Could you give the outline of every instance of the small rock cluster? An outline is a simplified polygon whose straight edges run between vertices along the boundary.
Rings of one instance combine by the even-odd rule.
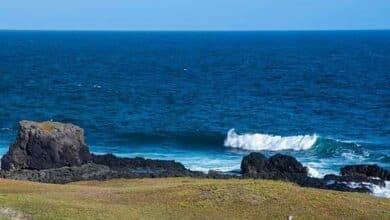
[[[376,165],[352,165],[346,166],[341,169],[340,175],[329,174],[324,176],[324,178],[315,178],[308,176],[308,170],[293,157],[285,155],[277,154],[269,158],[267,158],[260,153],[251,153],[243,158],[241,166],[241,173],[245,177],[265,179],[284,180],[294,182],[302,186],[342,191],[361,192],[371,192],[371,184],[381,186],[385,186],[385,181],[390,180],[390,172]]]

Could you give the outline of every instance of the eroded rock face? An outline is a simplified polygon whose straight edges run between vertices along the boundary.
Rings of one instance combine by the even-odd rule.
[[[72,124],[66,124],[54,122],[44,122],[40,123],[31,121],[22,121],[19,123],[20,127],[19,132],[15,143],[11,145],[9,151],[1,160],[1,168],[4,170],[16,170],[25,169],[38,170],[54,168],[58,168],[66,166],[79,166],[88,162],[92,159],[87,146],[84,141],[84,133],[82,128]]]

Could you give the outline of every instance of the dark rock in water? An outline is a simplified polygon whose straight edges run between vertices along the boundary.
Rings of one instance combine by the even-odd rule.
[[[52,169],[40,170],[30,170],[26,169],[22,170],[0,171],[0,177],[5,178],[20,180],[25,180],[39,182],[60,184],[84,180],[100,180],[109,179],[115,177],[119,178],[120,176],[117,172],[113,171],[108,167],[103,165],[99,165],[91,163],[88,163],[80,166],[68,167],[64,167]]]
[[[308,172],[306,168],[293,157],[285,155],[277,154],[273,156],[268,159],[262,154],[257,152],[258,153],[251,153],[243,158],[241,165],[242,173],[244,176],[251,177],[259,178],[276,179],[296,179],[307,176]]]
[[[40,123],[29,121],[20,121],[20,129],[15,143],[11,145],[9,151],[1,160],[1,167],[5,170],[31,169],[42,170],[40,169],[58,168],[66,166],[79,166],[88,162],[92,159],[87,146],[84,141],[84,136],[83,129],[77,126],[70,124],[66,124],[54,122],[44,122]]]
[[[385,181],[380,179],[374,179],[361,176],[340,176],[332,174],[329,174],[324,176],[323,180],[324,184],[324,188],[329,189],[341,191],[364,192],[371,192],[373,185],[376,185],[381,187],[385,187]]]
[[[285,155],[277,154],[267,159],[265,156],[260,153],[251,153],[244,157],[241,164],[242,172],[244,178],[257,178],[264,179],[287,180],[296,183],[300,186],[351,192],[371,192],[372,188],[372,184],[379,186],[385,186],[384,178],[387,174],[386,171],[378,167],[370,167],[370,168],[358,166],[348,166],[344,169],[342,171],[343,176],[340,176],[331,174],[327,175],[323,178],[317,178],[309,177],[307,168],[300,163],[293,157]],[[378,179],[374,179],[371,177],[378,177]]]
[[[372,179],[374,178],[369,178],[362,176],[342,176],[331,174],[326,174],[323,179],[328,182],[331,180],[333,181],[347,183],[356,183],[363,182],[373,184],[380,186],[385,186],[385,180],[383,180],[378,178]]]
[[[366,165],[362,164],[364,165],[349,165],[342,168],[340,172],[342,176],[349,177],[357,177],[374,178],[378,178],[382,180],[390,180],[390,171],[386,170],[382,168],[377,165]]]
[[[92,163],[88,163],[80,166],[64,167],[52,169],[38,170],[27,170],[29,169],[8,171],[0,170],[0,177],[19,180],[25,180],[38,182],[62,184],[76,181],[93,180],[105,180],[119,178],[139,178],[152,177],[150,178],[159,177],[171,177],[194,176],[199,176],[198,172],[192,172],[188,170],[178,172],[171,170],[157,170],[140,167],[129,169],[113,169],[105,165]]]
[[[146,159],[138,157],[134,158],[120,158],[115,156],[111,154],[106,154],[104,155],[92,155],[94,163],[106,166],[113,170],[123,173],[132,173],[145,174],[142,176],[147,176],[150,174],[151,177],[158,177],[193,176],[200,176],[204,175],[204,173],[191,171],[187,169],[180,163],[174,161],[162,160],[156,160]]]
[[[342,191],[370,192],[371,192],[373,185],[376,185],[381,187],[385,187],[385,181],[389,179],[389,171],[386,170],[376,165],[350,165],[344,167],[340,170],[341,176],[330,174],[324,176],[323,180],[325,188],[330,189]]]
[[[162,160],[156,160],[146,159],[138,157],[134,158],[121,158],[117,157],[112,154],[107,154],[103,155],[92,155],[92,161],[97,164],[105,165],[113,169],[135,169],[141,167],[145,169],[156,170],[170,170],[179,172],[183,172],[188,171],[182,164],[174,161]]]
[[[250,175],[255,175],[267,169],[266,168],[266,167],[268,160],[263,154],[257,152],[253,152],[248,155],[243,157],[241,164],[241,171],[243,174]]]
[[[320,188],[335,190],[339,191],[354,192],[363,192],[367,193],[372,191],[371,190],[370,182],[364,181],[366,179],[354,179],[346,178],[332,174],[327,174],[322,180],[323,184]],[[384,182],[377,182],[380,186],[384,186]],[[371,183],[374,184],[376,183]]]
[[[56,122],[46,122],[40,123],[28,121],[20,121],[20,128],[16,142],[12,144],[8,152],[2,159],[2,169],[0,172],[0,177],[24,180],[53,183],[65,183],[82,180],[95,180],[119,178],[161,177],[198,176],[196,177],[205,176],[205,174],[188,170],[180,163],[174,161],[154,160],[139,158],[120,158],[111,154],[103,155],[91,155],[88,148],[84,141],[83,129],[71,124],[64,124]]]
[[[289,173],[302,174],[307,175],[308,171],[306,167],[305,167],[300,163],[293,157],[288,155],[276,154],[268,159],[268,161],[267,165],[268,169],[277,171],[283,173]]]

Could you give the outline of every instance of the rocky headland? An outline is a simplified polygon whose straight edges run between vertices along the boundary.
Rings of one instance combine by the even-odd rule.
[[[83,180],[103,180],[117,178],[169,177],[229,178],[248,178],[282,180],[296,183],[301,186],[342,191],[363,192],[372,192],[372,186],[385,186],[385,181],[390,181],[390,172],[376,165],[352,165],[343,167],[339,175],[328,174],[323,178],[313,178],[308,175],[308,169],[291,156],[277,154],[269,158],[258,152],[251,153],[243,158],[240,173],[210,171],[208,174],[187,169],[180,163],[174,161],[160,160],[153,160],[141,158],[120,158],[111,154],[99,155],[92,154],[84,140],[84,130],[76,125],[53,122],[43,122],[21,121],[19,130],[16,140],[1,160],[0,178],[5,178],[50,183],[66,183]]]

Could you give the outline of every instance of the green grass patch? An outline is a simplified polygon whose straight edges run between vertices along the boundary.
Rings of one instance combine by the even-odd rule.
[[[258,180],[222,180],[187,178],[163,178],[161,179],[143,179],[78,182],[64,185],[57,185],[17,181],[0,179],[0,207],[9,208],[31,215],[36,219],[287,219],[287,216],[292,216],[296,219],[390,219],[390,200],[359,193],[347,193],[299,187],[295,184],[278,181]]]

